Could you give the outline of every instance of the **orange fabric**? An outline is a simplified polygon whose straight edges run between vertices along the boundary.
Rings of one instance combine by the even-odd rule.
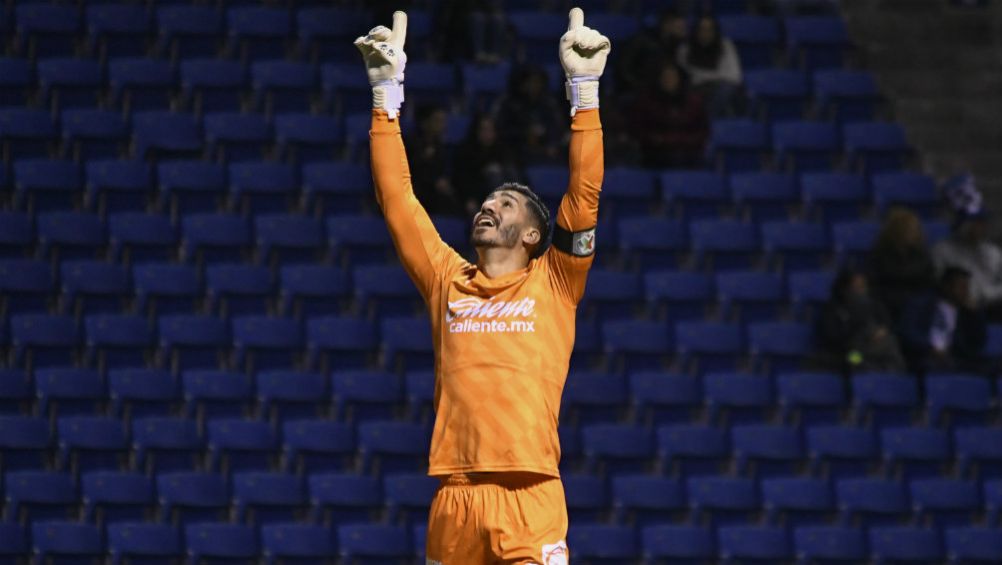
[[[426,546],[427,562],[445,565],[473,565],[518,564],[565,565],[569,562],[565,540],[568,524],[563,488],[560,479],[522,473],[490,473],[476,478],[461,474],[444,477],[431,505]]]
[[[401,261],[429,307],[436,361],[435,423],[430,452],[429,474],[525,471],[557,477],[560,451],[557,429],[559,406],[574,339],[576,305],[583,295],[587,272],[594,258],[573,256],[551,248],[522,270],[491,280],[442,241],[414,194],[398,120],[389,120],[384,111],[372,112],[371,159],[377,197]],[[604,170],[602,132],[597,110],[579,111],[573,119],[570,147],[570,183],[555,218],[559,226],[576,232],[596,227],[599,196]]]

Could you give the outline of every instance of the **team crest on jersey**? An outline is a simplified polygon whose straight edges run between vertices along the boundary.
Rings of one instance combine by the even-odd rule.
[[[568,548],[564,539],[552,544],[544,544],[542,548],[542,565],[568,565]]]
[[[594,228],[580,232],[575,232],[572,236],[572,246],[573,254],[579,256],[589,256],[593,254],[595,249],[595,228]]]

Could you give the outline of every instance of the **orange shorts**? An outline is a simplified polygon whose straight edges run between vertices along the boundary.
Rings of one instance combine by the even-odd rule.
[[[426,550],[428,565],[567,565],[569,559],[566,538],[568,519],[561,479],[530,473],[506,472],[455,474],[443,477],[430,508]]]

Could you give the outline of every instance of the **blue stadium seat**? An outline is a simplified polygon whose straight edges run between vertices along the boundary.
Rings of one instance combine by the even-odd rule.
[[[12,415],[0,416],[0,461],[6,471],[32,470],[38,470],[48,467],[50,457],[51,437],[49,422],[45,419],[28,416]]]
[[[584,424],[620,421],[627,395],[625,379],[619,376],[596,372],[571,371],[565,382],[561,407],[561,421],[565,423]]]
[[[831,285],[834,279],[834,273],[827,270],[819,270],[817,271],[799,271],[789,273],[788,280],[789,300],[794,309],[795,315],[798,319],[812,319],[820,306],[829,299]]]
[[[272,143],[272,130],[262,115],[230,112],[217,112],[205,115],[205,133],[208,152],[217,159],[224,161],[258,160],[264,158]]]
[[[750,268],[760,251],[758,232],[754,224],[731,220],[701,220],[690,223],[690,233],[693,253],[698,264],[718,270]]]
[[[800,178],[803,205],[810,216],[820,218],[827,222],[846,221],[858,219],[864,202],[868,201],[868,192],[865,180],[862,176],[850,173],[838,172],[812,172],[802,174]]]
[[[89,160],[85,167],[85,182],[87,194],[85,198],[87,208],[96,210],[101,215],[111,212],[120,212],[129,211],[140,212],[145,211],[152,194],[151,169],[146,163],[126,160],[112,160]]]
[[[141,57],[112,58],[108,63],[108,81],[110,92],[110,98],[115,107],[120,108],[127,115],[137,111],[169,109],[175,86],[174,72],[167,62]]]
[[[158,325],[159,332],[161,365],[171,369],[174,374],[181,370],[200,368],[213,369],[220,365],[221,357],[230,345],[230,334],[226,323],[220,319],[208,316],[175,314],[160,317]]]
[[[379,345],[377,327],[367,320],[359,318],[330,316],[326,317],[310,318],[307,322],[307,341],[308,367],[327,373],[332,367],[357,368],[368,365],[373,357],[373,350]]]
[[[859,220],[835,223],[832,227],[832,240],[836,255],[840,262],[854,261],[860,263],[872,247],[880,230],[880,226],[877,222],[870,220]]]
[[[76,316],[85,314],[121,312],[125,306],[123,297],[131,293],[131,284],[128,271],[122,267],[101,261],[85,260],[66,260],[60,265],[61,289],[61,309],[63,313]]]
[[[913,420],[913,414],[918,405],[918,389],[915,379],[909,375],[868,373],[853,375],[852,380],[853,401],[852,406],[854,413],[853,417],[856,422],[881,427],[897,425],[909,425]]]
[[[32,540],[32,551],[39,561],[44,563],[53,562],[62,562],[61,557],[70,561],[78,560],[93,560],[103,556],[104,552],[104,542],[101,528],[93,525],[70,521],[36,521],[31,524]]]
[[[783,280],[780,275],[765,272],[748,270],[750,271],[717,271],[715,284],[720,311],[726,320],[735,319],[745,323],[775,319],[780,312],[780,304],[785,296]]]
[[[758,171],[763,165],[763,158],[771,149],[768,127],[758,121],[747,119],[719,119],[713,121],[706,151],[707,161],[719,171],[729,172],[746,171]]]
[[[34,216],[23,212],[4,211],[0,213],[0,254],[11,259],[24,258],[30,255],[33,247],[35,238],[34,229]]]
[[[62,109],[84,107],[93,108],[99,106],[102,84],[102,70],[97,61],[85,59],[65,58],[60,57],[38,60],[37,70],[41,99],[44,105],[55,111]]]
[[[180,61],[180,76],[181,96],[187,106],[198,116],[205,114],[206,142],[211,154],[219,158],[229,158],[234,159],[244,157],[244,153],[218,153],[217,149],[220,133],[214,122],[209,121],[213,116],[212,112],[234,112],[242,108],[241,92],[247,84],[245,69],[237,62],[208,58]],[[247,115],[246,119],[255,122],[259,117]],[[224,132],[232,136],[237,133],[227,128]]]
[[[765,376],[737,373],[711,373],[704,376],[704,391],[707,410],[707,416],[710,421],[722,421],[729,424],[763,423],[769,420],[773,408],[773,396],[771,379]]]
[[[876,438],[871,432],[865,429],[845,427],[834,425],[830,426],[817,426],[806,429],[806,438],[809,463],[813,474],[838,478],[849,477],[860,477],[868,475],[878,456],[878,448]]]
[[[317,373],[275,370],[258,372],[256,376],[256,385],[257,409],[260,416],[272,422],[282,422],[286,420],[298,418],[308,419],[320,416],[322,408],[326,408],[328,391],[324,375]]]
[[[112,315],[89,315],[84,321],[86,341],[85,358],[89,366],[96,366],[103,371],[109,368],[142,367],[152,358],[152,347],[154,343],[154,337],[148,323],[141,317],[129,315]]]
[[[161,198],[160,207],[169,211],[171,216],[175,221],[179,214],[193,212],[212,212],[220,209],[220,203],[226,190],[226,169],[222,165],[199,161],[172,161],[158,164],[158,175]]]
[[[310,92],[315,88],[317,79],[315,68],[307,63],[280,60],[256,61],[251,67],[251,76],[255,99],[255,106],[269,116],[283,112],[310,112]]]
[[[427,62],[412,63],[410,75],[408,79],[408,88],[413,94],[412,100],[416,100],[421,103],[430,102],[438,103],[451,100],[457,90],[458,85],[456,68],[451,64]]]
[[[286,422],[283,426],[283,468],[286,472],[294,471],[298,474],[325,471],[339,471],[354,468],[355,454],[355,433],[352,425],[318,419],[305,419]]]
[[[834,497],[829,483],[826,479],[804,478],[775,478],[762,480],[761,485],[764,509],[769,523],[782,526],[823,525],[830,522],[835,509]]]
[[[132,113],[133,138],[133,159],[150,160],[196,158],[202,154],[202,142],[203,136],[198,121],[189,115],[163,111],[146,111]]]
[[[716,552],[714,536],[711,529],[696,526],[684,525],[656,525],[643,528],[641,534],[644,558],[653,560],[666,559],[674,563],[698,563],[710,561],[716,557]]]
[[[197,269],[190,266],[166,263],[148,263],[134,266],[132,274],[136,301],[135,310],[153,318],[160,314],[194,313],[202,300],[202,286]]]
[[[843,130],[844,149],[848,163],[853,170],[858,170],[868,174],[898,170],[903,167],[905,158],[912,151],[899,124],[879,122],[852,122],[844,125]]]
[[[701,381],[696,378],[681,374],[656,371],[642,371],[629,374],[629,387],[631,410],[635,421],[646,426],[688,422],[693,420],[702,403]]]
[[[287,263],[310,263],[316,261],[324,244],[324,229],[322,223],[318,220],[291,214],[263,214],[255,217],[255,229],[258,260],[264,264]]]
[[[350,277],[341,269],[323,265],[284,265],[280,272],[279,314],[286,316],[302,319],[307,313],[312,316],[329,315],[341,313],[347,309],[346,302],[350,289]]]
[[[760,371],[763,365],[768,372],[772,374],[799,369],[803,362],[814,351],[814,340],[811,325],[797,322],[762,322],[750,324],[747,328],[749,353]]]
[[[1002,517],[1002,480],[983,481],[983,486],[986,515],[986,523],[990,525],[998,526]]]
[[[905,561],[909,563],[926,564],[942,563],[944,555],[940,533],[938,530],[913,527],[888,527],[869,529],[869,542],[872,560],[877,563],[889,563]]]
[[[945,542],[947,553],[951,561],[970,562],[990,562],[1002,560],[1002,536],[997,529],[978,527],[965,527],[961,528],[952,528],[945,530]]]
[[[306,489],[301,477],[292,474],[257,472],[239,472],[233,474],[233,504],[237,522],[252,526],[258,525],[293,522],[300,518],[307,503]]]
[[[24,259],[9,259],[0,261],[0,302],[6,315],[34,312],[41,313],[49,310],[49,302],[55,286],[55,280],[49,262]],[[13,324],[10,330],[13,334]]]
[[[136,468],[144,470],[148,473],[170,471],[190,471],[201,465],[204,444],[195,421],[186,419],[166,417],[134,419],[132,426],[132,441]]]
[[[337,215],[328,217],[326,221],[329,248],[335,262],[352,264],[356,266],[364,264],[386,264],[392,243],[385,221],[382,217]]]
[[[950,435],[942,430],[930,428],[888,428],[881,431],[880,436],[885,468],[885,472],[906,478],[924,478],[944,475],[949,461],[952,457],[952,448]]]
[[[581,430],[584,453],[589,470],[604,476],[629,472],[650,472],[650,464],[654,453],[652,432],[648,429],[632,425],[616,424],[593,424],[583,426]]]
[[[103,470],[118,470],[124,467],[125,455],[127,451],[127,438],[125,429],[120,420],[101,416],[64,416],[57,419],[56,426],[58,439],[57,468],[70,471],[75,477],[80,471]]]
[[[904,206],[926,218],[932,218],[941,213],[941,200],[934,181],[930,176],[912,172],[874,174],[872,178],[875,205],[878,212],[882,214],[886,213],[889,208],[895,205]]]
[[[106,248],[106,233],[104,223],[95,215],[79,212],[52,212],[37,215],[38,243],[37,255],[55,260],[80,259],[92,259],[103,256]]]
[[[82,474],[80,481],[85,521],[106,524],[129,521],[141,522],[149,514],[155,503],[153,481],[147,476],[139,473],[121,472],[95,471]]]
[[[850,45],[846,24],[842,18],[831,16],[798,16],[785,19],[784,24],[789,54],[796,64],[809,70],[842,67],[844,62],[844,52]]]
[[[107,538],[108,552],[114,565],[119,565],[123,562],[142,559],[170,559],[183,553],[181,535],[178,529],[170,525],[138,522],[125,522],[107,525]]]
[[[655,195],[655,177],[649,170],[631,167],[612,167],[606,169],[603,184],[603,194],[608,204],[607,214],[619,217],[632,216],[641,216],[649,214],[650,208],[656,204]]]
[[[736,470],[742,475],[757,477],[791,476],[797,474],[804,451],[799,431],[795,428],[766,424],[762,425],[738,425],[731,429],[734,465]]]
[[[31,412],[34,395],[33,379],[30,373],[14,369],[0,369],[0,414],[9,415],[26,414]]]
[[[144,7],[136,5],[112,4],[87,6],[85,12],[88,50],[103,62],[109,57],[132,56],[143,56],[146,52],[151,20],[150,15]]]
[[[909,484],[914,515],[921,523],[937,525],[941,527],[952,526],[964,526],[972,524],[978,512],[982,506],[981,493],[977,482],[952,479],[926,479],[913,481]]]
[[[224,317],[238,316],[267,313],[271,300],[271,294],[274,287],[271,272],[268,268],[234,263],[211,264],[205,269],[206,287],[206,305],[209,311]]]
[[[73,478],[71,474],[48,471],[5,471],[4,476],[5,497],[4,522],[24,522],[50,519],[71,519],[78,515],[79,500]]]
[[[182,258],[187,262],[193,262],[200,265],[207,261],[228,261],[239,262],[247,255],[252,243],[251,225],[245,217],[228,214],[190,214],[184,216],[181,221],[182,243]]]
[[[363,213],[371,203],[371,172],[369,168],[359,164],[338,161],[306,163],[302,168],[303,208],[318,215],[333,211],[349,214]]]
[[[296,17],[296,30],[302,52],[308,54],[311,61],[344,60],[356,54],[345,45],[345,39],[349,44],[351,39],[358,36],[360,30],[365,30],[371,27],[371,14],[366,11],[348,10],[333,6],[322,5],[314,7],[305,7],[298,10]]]
[[[774,560],[778,563],[793,556],[787,532],[784,528],[779,528],[768,526],[730,526],[719,528],[718,533],[719,550],[723,563],[743,563],[749,560]]]
[[[698,516],[716,526],[738,524],[755,522],[754,517],[760,510],[759,494],[755,481],[751,479],[720,476],[707,476],[687,479],[687,500],[693,516]]]
[[[128,267],[134,262],[172,259],[176,252],[178,241],[177,231],[166,216],[137,212],[123,212],[110,215],[108,219],[109,253],[112,258]]]
[[[184,416],[196,419],[202,426],[206,419],[219,418],[239,418],[249,412],[253,401],[253,382],[251,378],[242,373],[211,370],[187,370],[182,373],[181,382],[184,398]]]
[[[274,467],[275,451],[278,446],[278,436],[269,423],[237,419],[217,419],[207,422],[209,468],[222,470],[226,472],[235,471],[267,471]]]
[[[777,162],[781,169],[802,173],[806,171],[829,171],[833,169],[834,155],[839,152],[839,132],[836,126],[832,124],[806,121],[790,121],[773,124],[773,145]]]
[[[257,370],[290,369],[299,365],[300,354],[304,348],[304,339],[300,323],[293,319],[253,315],[232,318],[233,346],[233,364],[249,373]]]
[[[75,35],[80,31],[81,24],[78,10],[70,6],[40,3],[18,4],[14,10],[16,35],[13,44],[16,50],[33,60],[39,57],[58,55],[70,56],[74,54]]]
[[[249,564],[257,561],[259,552],[257,529],[252,527],[232,524],[213,523],[202,523],[200,524],[190,524],[185,527],[185,539],[190,563],[201,563],[205,560],[227,561],[231,563],[240,563]]]
[[[727,200],[728,194],[724,176],[715,172],[696,170],[687,171],[668,171],[660,174],[661,198],[671,211],[681,216],[683,220],[690,221],[696,219],[710,219],[718,217],[723,203]],[[726,144],[720,148],[728,151],[732,149]],[[756,126],[749,125],[750,130]],[[720,130],[722,135],[725,130]],[[751,145],[757,145],[757,141]]]
[[[648,303],[656,312],[658,319],[666,319],[670,322],[689,320],[700,320],[705,317],[715,296],[715,281],[708,274],[684,271],[655,271],[644,275],[645,296]]]
[[[954,432],[957,464],[958,471],[963,475],[969,473],[977,477],[996,479],[1002,478],[1002,431],[995,427],[970,427],[958,429]]]
[[[630,264],[639,266],[643,270],[679,267],[680,255],[689,248],[685,224],[679,221],[648,217],[622,218],[618,223],[618,238],[620,250]]]
[[[383,318],[379,330],[382,340],[382,367],[400,372],[401,368],[416,369],[429,369],[434,367],[435,357],[431,338],[431,325],[429,319],[423,317],[393,317]]]
[[[429,430],[422,425],[396,421],[373,421],[360,423],[358,427],[358,451],[362,469],[366,472],[374,473],[397,472],[416,472],[421,470],[427,465],[427,456],[430,440]]]
[[[564,474],[561,478],[563,484],[569,519],[574,524],[586,524],[605,523],[608,514],[609,496],[607,485],[605,480],[597,476],[584,474]]]
[[[824,265],[829,257],[830,243],[824,226],[817,223],[798,221],[791,222],[767,222],[762,225],[762,233],[763,245],[768,261],[778,265],[783,270],[816,268]]]
[[[157,27],[159,32],[157,54],[166,57],[172,61],[195,57],[215,57],[220,48],[220,37],[222,25],[222,18],[220,13],[215,7],[202,5],[169,5],[157,7],[156,12]]]
[[[120,112],[109,110],[85,109],[71,109],[63,112],[61,121],[63,141],[66,153],[76,159],[113,159],[124,156],[129,132],[127,125]]]
[[[95,371],[84,369],[62,368],[50,368],[35,370],[35,383],[37,399],[36,408],[39,414],[62,415],[92,415],[100,412],[105,403],[106,395],[101,375]],[[58,329],[48,328],[48,331],[58,331]]]
[[[276,153],[286,161],[296,163],[319,162],[328,161],[338,157],[342,139],[341,124],[337,118],[329,116],[318,116],[305,113],[286,113],[275,116]]]
[[[334,523],[369,522],[376,509],[383,505],[382,484],[378,478],[353,474],[328,474],[318,473],[309,475],[308,481],[312,515],[311,521],[327,525]]]
[[[177,383],[169,372],[156,369],[135,368],[111,369],[107,376],[111,415],[123,418],[124,422],[130,422],[135,418],[154,416],[166,416],[174,412],[180,404],[180,395]]]
[[[793,530],[793,544],[798,555],[813,562],[864,562],[867,557],[864,533],[861,529],[835,526],[812,526],[810,527],[799,527]]]
[[[657,431],[658,458],[662,471],[672,476],[686,477],[690,476],[715,475],[721,472],[725,462],[730,459],[730,444],[728,434],[722,429],[700,425],[670,425],[659,427]]]
[[[331,387],[333,394],[333,415],[336,419],[354,423],[362,421],[393,419],[403,398],[403,382],[399,376],[388,372],[357,370],[353,371],[336,371],[331,374]]]
[[[288,209],[298,187],[297,171],[293,166],[279,163],[262,161],[236,163],[229,165],[230,193],[232,207],[244,214],[281,211]]]
[[[249,6],[247,7],[234,7],[227,10],[227,27],[229,38],[228,51],[243,62],[256,59],[285,57],[286,44],[292,32],[292,21],[290,12],[282,7]]]
[[[334,533],[331,529],[320,526],[304,524],[277,524],[261,526],[261,537],[262,551],[266,560],[269,565],[288,562],[294,560],[323,560],[335,558],[337,554]]]
[[[852,121],[867,121],[875,118],[876,108],[881,99],[875,79],[870,72],[858,70],[828,69],[815,71],[813,75],[813,87],[816,104],[822,115],[841,123]]]
[[[744,341],[740,325],[721,322],[678,322],[675,327],[675,343],[678,360],[685,365],[695,364],[698,370],[704,373],[712,371],[733,370],[739,364],[744,351]]]
[[[910,513],[908,495],[903,484],[899,481],[883,479],[860,478],[858,479],[844,479],[836,482],[835,487],[842,523],[858,522],[867,527],[875,525],[892,525],[901,523]]]
[[[431,477],[424,473],[391,473],[385,475],[383,480],[387,518],[390,523],[411,522],[424,522],[427,518],[429,508],[440,483],[438,477]]]
[[[768,121],[791,120],[800,120],[805,112],[810,93],[807,75],[799,71],[774,68],[751,71],[744,73],[744,81],[753,114],[759,118]]]
[[[14,201],[16,207],[24,208],[32,212],[57,210],[70,215],[75,203],[80,197],[82,185],[79,167],[75,163],[65,160],[38,158],[40,159],[19,159],[13,163],[14,191]],[[44,244],[44,237],[48,235],[45,230],[51,229],[42,221],[45,214],[38,217],[39,243]]]
[[[616,522],[622,524],[633,524],[644,526],[667,522],[685,508],[684,492],[681,483],[675,479],[645,475],[631,475],[618,475],[612,478],[612,505]]]
[[[790,209],[798,199],[796,176],[783,173],[746,172],[731,174],[729,184],[734,205],[739,214],[749,217],[756,221],[781,220],[788,218]]]
[[[635,313],[633,307],[637,296],[641,294],[641,278],[634,274],[602,269],[592,269],[589,273],[585,295],[579,307],[582,315],[594,315],[600,320],[632,318]]]
[[[348,524],[337,526],[339,553],[345,562],[359,562],[374,563],[383,560],[398,560],[411,557],[411,546],[409,532],[405,527],[401,526],[374,524]]]
[[[842,377],[834,373],[820,372],[780,373],[776,379],[777,400],[782,420],[798,425],[835,424],[841,420],[840,414],[845,400],[845,387]]]
[[[469,105],[469,109],[474,112],[482,112],[490,109],[507,89],[508,85],[508,79],[511,68],[506,62],[495,64],[485,65],[466,63],[461,66],[461,72],[465,98]]]
[[[588,563],[621,563],[635,558],[639,555],[636,530],[631,526],[589,525],[577,525],[568,531],[568,542],[574,549],[576,558],[582,558]]]
[[[72,318],[64,316],[53,316],[42,314],[23,314],[10,317],[10,330],[12,350],[12,366],[26,368],[71,365],[77,355],[78,343],[78,333]]]
[[[407,407],[407,416],[409,420],[424,423],[430,423],[432,417],[435,392],[435,375],[433,370],[422,370],[418,371],[409,371],[404,375],[405,381],[405,396]]]
[[[7,57],[0,57],[0,102],[5,106],[20,106],[26,104],[29,91],[33,90],[34,82],[32,65],[26,59]]]
[[[986,425],[992,417],[993,395],[990,382],[983,377],[966,374],[941,374],[928,374],[924,380],[926,411],[926,420],[928,425]]]
[[[780,44],[782,33],[779,22],[776,18],[764,16],[744,14],[720,16],[719,22],[722,34],[733,41],[737,47],[743,69],[755,69],[772,67],[775,53]]]
[[[540,57],[552,51],[552,41],[547,42],[546,39],[554,37],[554,33],[558,34],[565,29],[566,25],[565,19],[562,14],[544,13],[537,11],[514,11],[509,13],[509,21],[514,28],[515,34],[523,43],[524,55],[526,60],[540,60]]]

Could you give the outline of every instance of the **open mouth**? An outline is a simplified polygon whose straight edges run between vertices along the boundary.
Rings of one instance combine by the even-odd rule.
[[[493,218],[491,216],[483,215],[476,220],[475,224],[475,228],[481,228],[496,227],[497,221]]]

